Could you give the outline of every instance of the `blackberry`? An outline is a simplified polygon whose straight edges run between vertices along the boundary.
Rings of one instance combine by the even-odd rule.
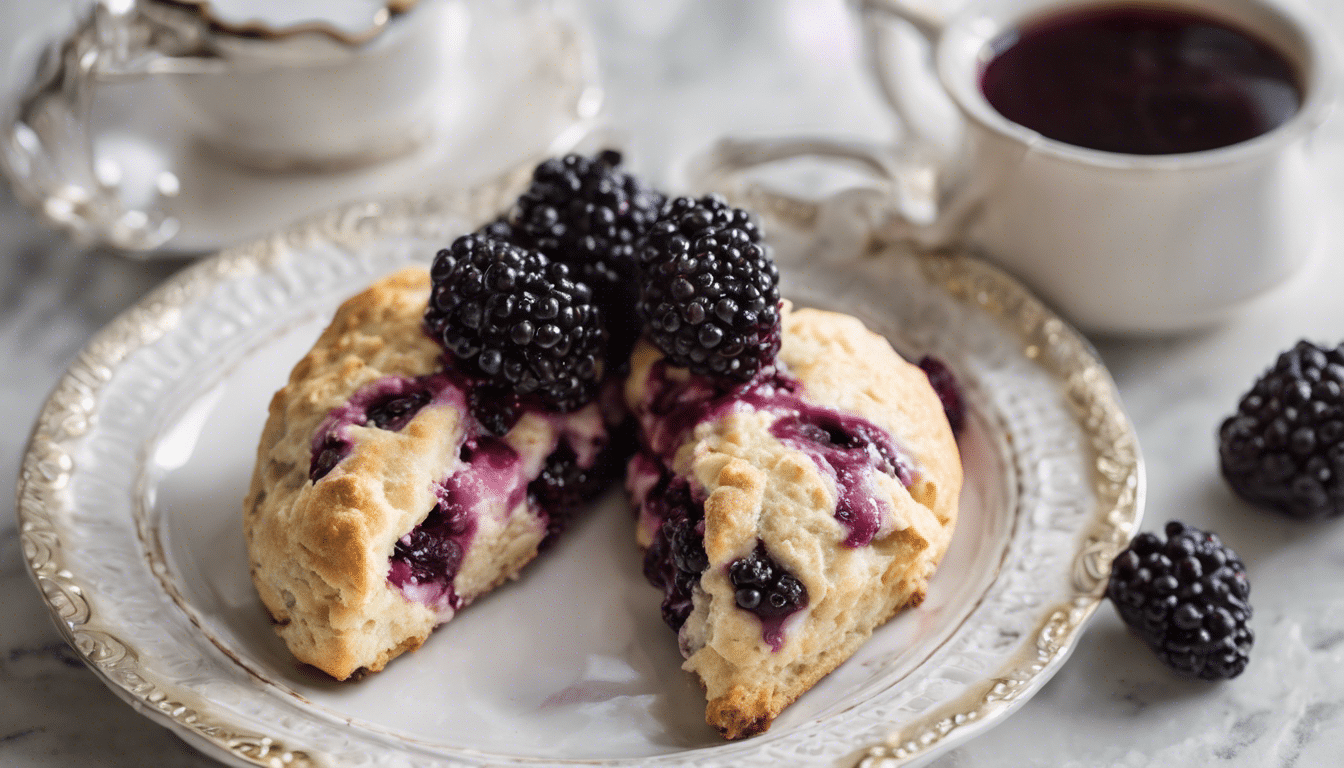
[[[1141,533],[1114,559],[1107,592],[1123,620],[1146,641],[1164,663],[1187,675],[1212,680],[1233,678],[1246,668],[1254,637],[1247,623],[1253,612],[1248,600],[1250,588],[1242,561],[1214,535],[1172,520],[1166,526],[1166,542],[1153,533]]]
[[[720,197],[710,196],[699,199],[679,198],[669,203],[640,248],[641,284],[637,311],[649,338],[674,364],[704,375],[742,381],[751,379],[759,370],[772,365],[780,345],[778,272],[755,221],[748,212],[731,207]]]
[[[313,457],[310,463],[309,478],[314,483],[331,472],[335,467],[351,450],[351,444],[336,435],[328,434]]]
[[[472,413],[485,430],[494,436],[502,437],[510,431],[520,418],[524,410],[522,398],[503,387],[484,385],[478,385],[471,388],[469,399],[469,406]]]
[[[613,434],[609,442],[602,448],[593,465],[585,469],[578,466],[576,454],[567,441],[562,439],[557,447],[547,458],[540,474],[528,486],[529,495],[547,516],[547,534],[541,545],[546,546],[566,528],[573,514],[589,501],[601,493],[618,474],[624,463],[626,449],[625,440],[619,435]]]
[[[441,505],[436,505],[424,521],[409,534],[404,541],[399,541],[394,545],[393,562],[405,562],[409,567],[414,583],[423,584],[445,579],[449,584],[459,571],[463,556],[463,546],[459,540],[469,529],[459,510],[447,515]]]
[[[593,399],[602,373],[601,353],[605,338],[599,312],[591,302],[591,292],[585,284],[571,280],[566,265],[552,262],[543,255],[483,234],[461,236],[448,248],[437,253],[431,272],[434,287],[425,316],[426,328],[457,361],[462,372],[482,378],[486,384],[523,397],[534,396],[548,409],[561,412],[572,411]]]
[[[678,632],[693,609],[692,592],[709,564],[703,542],[704,530],[703,507],[692,499],[687,481],[667,473],[645,499],[651,512],[663,520],[645,554],[643,568],[646,579],[654,586],[663,590],[662,615],[665,623]]]
[[[1327,349],[1304,340],[1280,355],[1274,366],[1262,375],[1240,401],[1236,412],[1222,423],[1219,433],[1221,471],[1235,492],[1252,503],[1272,508],[1298,520],[1344,516],[1344,345]]]
[[[633,311],[638,294],[635,246],[657,219],[665,199],[662,194],[644,185],[638,178],[617,169],[622,159],[618,152],[607,150],[592,158],[574,154],[545,161],[535,169],[530,187],[520,196],[505,223],[510,231],[506,236],[514,243],[539,251],[552,260],[568,264],[576,278],[589,285],[608,325],[609,339],[608,361],[625,361],[639,335],[639,325]],[[505,231],[499,221],[491,225],[497,233]]]
[[[519,243],[515,242],[513,229],[506,217],[500,217],[478,229],[476,233],[483,236],[498,239],[502,239],[522,245]]]
[[[808,594],[804,585],[769,556],[762,542],[758,542],[756,549],[747,557],[734,561],[729,567],[730,580],[735,589],[736,602],[739,607],[753,613],[762,618],[773,618],[786,616],[801,609],[808,603]]]
[[[414,390],[406,393],[385,397],[371,404],[367,409],[367,422],[378,428],[391,431],[398,431],[411,421],[420,410],[431,401],[430,392],[423,390]]]
[[[935,392],[938,396],[954,434],[959,434],[965,422],[965,409],[959,386],[952,371],[940,360],[931,356],[923,356],[917,365],[925,372]]]

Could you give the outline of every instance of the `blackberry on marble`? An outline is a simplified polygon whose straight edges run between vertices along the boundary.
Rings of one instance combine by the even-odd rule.
[[[758,371],[773,364],[780,345],[779,274],[755,220],[748,212],[731,207],[721,197],[711,196],[698,199],[678,198],[670,202],[640,247],[640,294],[637,310],[647,336],[674,364],[707,376],[742,381],[750,380]]]
[[[729,566],[729,577],[734,588],[736,601],[738,606],[763,618],[772,618],[785,616],[799,610],[808,603],[808,595],[805,586],[771,557],[766,551],[763,543],[758,542],[756,549],[748,556],[735,561]]]
[[[589,285],[609,327],[609,361],[625,361],[639,335],[639,325],[633,310],[638,294],[635,246],[657,220],[665,199],[663,195],[619,168],[622,158],[619,152],[606,150],[591,158],[576,154],[544,161],[535,169],[530,187],[518,198],[506,222],[511,241],[569,265],[575,277]]]
[[[1113,561],[1107,592],[1123,620],[1153,649],[1164,663],[1187,675],[1210,680],[1227,679],[1239,675],[1247,665],[1254,637],[1247,623],[1253,613],[1249,601],[1250,587],[1242,560],[1215,535],[1172,520],[1165,526],[1166,541],[1152,533],[1141,533]]]
[[[439,251],[431,269],[433,289],[425,317],[426,327],[466,373],[520,397],[534,396],[548,409],[560,412],[575,410],[594,398],[601,375],[604,332],[600,316],[587,285],[570,279],[569,268],[538,253],[479,233],[458,238],[449,249]]]
[[[1247,500],[1302,520],[1344,516],[1344,346],[1323,347],[1304,340],[1279,356],[1274,366],[1262,375],[1240,401],[1236,412],[1222,423],[1219,432],[1220,470],[1234,491]]]

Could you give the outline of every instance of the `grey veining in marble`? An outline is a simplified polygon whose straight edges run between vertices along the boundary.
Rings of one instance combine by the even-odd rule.
[[[181,266],[173,263],[140,264],[112,254],[83,251],[38,227],[5,190],[0,192],[0,423],[7,425],[0,435],[0,494],[10,512],[0,517],[0,766],[104,766],[126,768],[145,766],[202,766],[215,764],[122,702],[86,669],[60,636],[24,567],[11,503],[26,433],[47,393],[70,359],[97,329]]]
[[[1252,580],[1257,644],[1245,675],[1220,685],[1172,677],[1126,630],[1109,605],[1103,606],[1062,671],[1006,723],[933,762],[937,768],[1241,766],[1324,767],[1344,765],[1344,521],[1300,524],[1255,510],[1232,495],[1218,475],[1214,431],[1255,377],[1300,336],[1335,343],[1344,338],[1344,161],[1344,119],[1327,123],[1316,146],[1324,208],[1332,213],[1315,257],[1305,271],[1222,327],[1177,338],[1149,340],[1096,339],[1138,430],[1148,469],[1147,530],[1174,518],[1217,531],[1244,557]],[[638,167],[656,177],[675,180],[680,162],[718,135],[810,133],[882,138],[892,131],[858,67],[857,41],[838,1],[798,0],[768,4],[743,0],[668,0],[656,4],[595,0],[586,4],[601,46],[612,127],[626,139]],[[0,766],[208,766],[214,764],[116,698],[65,648],[24,569],[12,515],[0,515]],[[6,192],[0,192],[0,424],[0,497],[11,498],[25,435],[49,387],[91,333],[179,267],[172,263],[145,264],[70,246],[36,226]],[[1313,6],[1335,33],[1344,32],[1344,1],[1330,0]]]

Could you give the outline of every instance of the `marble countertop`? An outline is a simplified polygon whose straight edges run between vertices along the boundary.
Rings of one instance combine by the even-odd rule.
[[[1124,628],[1111,606],[1103,605],[1063,669],[1017,713],[989,732],[932,762],[938,768],[1117,766],[1335,766],[1344,756],[1344,521],[1302,524],[1254,509],[1231,494],[1217,471],[1215,428],[1276,354],[1302,338],[1338,344],[1344,337],[1344,219],[1328,214],[1324,236],[1305,270],[1219,328],[1158,339],[1092,339],[1115,378],[1140,439],[1148,470],[1147,531],[1173,518],[1216,531],[1243,556],[1251,578],[1256,645],[1246,673],[1218,685],[1173,676]],[[743,0],[665,2],[654,5],[595,0],[586,4],[602,54],[609,122],[641,169],[656,178],[673,179],[684,158],[724,133],[767,135],[810,133],[882,138],[890,133],[889,121],[858,66],[857,40],[840,3],[792,0],[769,5]],[[0,766],[209,766],[213,763],[123,703],[95,678],[61,640],[25,570],[13,516],[0,516]],[[0,424],[0,495],[11,498],[28,428],[52,384],[91,334],[181,266],[181,262],[141,262],[73,246],[40,227],[4,190],[0,195]],[[1344,211],[1344,119],[1337,115],[1323,127],[1315,148],[1324,211]],[[1314,7],[1338,38],[1344,37],[1344,1],[1321,1]]]

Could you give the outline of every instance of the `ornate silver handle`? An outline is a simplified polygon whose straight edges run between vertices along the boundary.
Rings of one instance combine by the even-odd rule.
[[[146,251],[162,245],[177,232],[177,222],[163,211],[160,202],[176,193],[175,178],[161,177],[151,198],[131,206],[119,195],[117,167],[99,163],[95,155],[89,113],[98,81],[139,76],[155,72],[217,72],[225,63],[204,53],[201,43],[203,30],[187,14],[165,9],[151,15],[134,3],[98,2],[68,38],[52,44],[45,52],[36,76],[4,118],[0,147],[0,166],[9,178],[16,194],[48,221],[81,241],[105,243],[127,251]]]
[[[863,30],[868,61],[875,80],[904,128],[903,140],[889,145],[815,137],[754,140],[726,138],[692,161],[687,176],[693,185],[723,194],[746,205],[801,224],[816,224],[819,230],[854,231],[876,244],[903,242],[930,249],[949,247],[959,241],[982,196],[984,186],[964,171],[961,116],[939,86],[927,60],[927,51],[908,44],[924,36],[926,45],[936,39],[943,21],[936,8],[919,6],[899,0],[859,0],[855,3]],[[868,173],[874,185],[843,191],[824,200],[802,198],[749,179],[748,172],[758,166],[803,157],[832,161]],[[931,102],[941,113],[928,120]],[[908,35],[902,47],[894,36]],[[899,27],[898,22],[908,22],[914,29]]]

